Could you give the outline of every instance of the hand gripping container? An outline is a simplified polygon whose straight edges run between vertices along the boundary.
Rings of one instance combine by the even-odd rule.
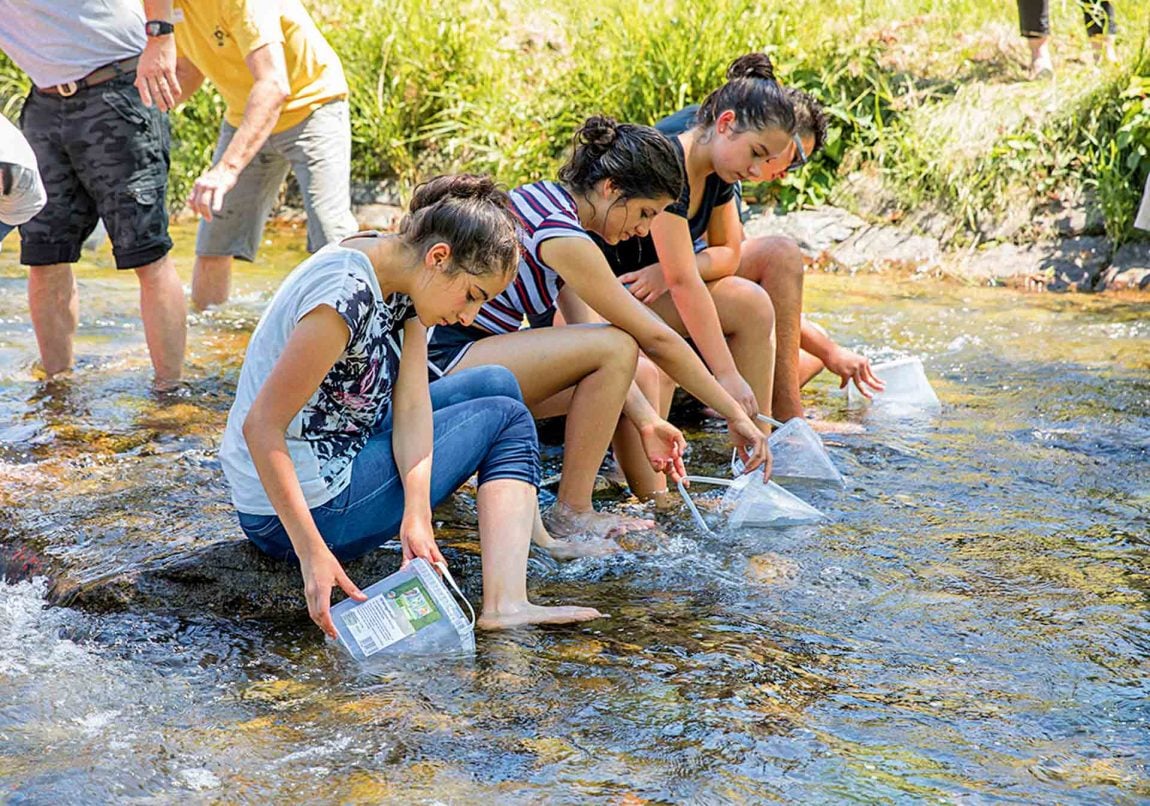
[[[873,373],[885,383],[885,389],[880,392],[874,392],[874,406],[881,407],[934,411],[941,409],[940,402],[926,376],[921,360],[916,357],[910,357],[871,366]],[[848,384],[848,408],[857,408],[867,404],[867,400],[852,384]]]
[[[404,654],[432,654],[474,651],[474,612],[444,565],[439,564],[444,576],[472,613],[468,620],[432,567],[423,559],[415,558],[406,567],[364,589],[368,599],[361,603],[347,598],[332,607],[331,614],[341,643],[356,660],[365,661],[376,656]]]

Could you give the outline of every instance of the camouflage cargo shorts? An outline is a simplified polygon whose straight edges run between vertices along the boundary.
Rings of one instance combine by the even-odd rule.
[[[21,264],[32,266],[78,261],[82,244],[102,217],[110,238],[117,269],[135,269],[160,259],[171,249],[166,202],[170,142],[167,115],[144,105],[132,83],[136,74],[129,73],[65,97],[32,90],[24,105],[20,126],[36,155],[48,203],[38,215],[21,227]]]

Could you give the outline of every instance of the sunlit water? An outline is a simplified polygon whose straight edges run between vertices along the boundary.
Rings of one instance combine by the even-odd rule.
[[[12,802],[328,801],[673,802],[1139,802],[1150,798],[1148,551],[1150,528],[1150,304],[1137,298],[1029,297],[1005,291],[882,279],[812,276],[808,306],[840,339],[878,357],[921,355],[945,407],[939,417],[911,422],[846,411],[831,382],[819,380],[810,399],[823,418],[862,422],[866,432],[825,437],[848,489],[815,499],[830,517],[820,525],[700,537],[682,511],[666,515],[667,541],[637,540],[629,554],[561,566],[533,560],[530,585],[537,600],[594,603],[613,617],[587,626],[480,637],[475,657],[413,661],[364,676],[325,646],[303,613],[240,621],[209,614],[92,614],[48,605],[43,577],[0,585],[0,795]],[[71,381],[43,385],[29,372],[35,352],[11,238],[0,262],[0,543],[28,569],[61,569],[88,580],[236,533],[215,453],[248,334],[275,284],[300,255],[286,238],[261,266],[241,268],[233,304],[190,328],[190,389],[173,398],[152,396],[132,277],[115,275],[104,252],[81,272],[80,368]],[[693,437],[692,471],[719,472],[721,435],[708,428]]]

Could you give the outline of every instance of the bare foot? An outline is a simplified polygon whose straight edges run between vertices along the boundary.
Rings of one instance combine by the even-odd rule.
[[[847,421],[834,421],[818,419],[812,419],[807,422],[815,433],[842,434],[857,434],[865,432],[866,429],[861,424]]]
[[[540,548],[548,553],[553,559],[562,561],[578,559],[584,557],[593,557],[604,556],[616,553],[622,550],[621,546],[612,539],[606,539],[590,537],[580,540],[558,539],[552,538],[551,543],[546,545],[538,544]]]
[[[576,606],[564,606],[546,607],[525,602],[513,608],[500,612],[484,612],[475,623],[479,629],[490,630],[506,629],[535,624],[562,624],[588,621],[608,616],[593,608]]]
[[[545,514],[544,521],[549,532],[560,537],[571,537],[582,535],[600,538],[611,538],[633,531],[640,531],[654,528],[656,524],[653,520],[593,510],[578,511],[558,500]]]
[[[569,560],[592,556],[602,556],[620,551],[620,546],[612,540],[589,536],[580,536],[584,539],[573,540],[569,539],[561,540],[555,538],[546,530],[537,508],[536,510],[532,539],[534,546],[546,552],[555,560]]]

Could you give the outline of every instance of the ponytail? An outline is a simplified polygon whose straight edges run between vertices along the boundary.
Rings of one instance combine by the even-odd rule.
[[[796,122],[794,106],[776,80],[773,65],[769,57],[762,53],[751,53],[734,60],[727,70],[727,83],[707,96],[696,114],[696,127],[711,127],[724,111],[731,110],[736,116],[735,131],[779,129],[789,134],[794,134]]]
[[[559,181],[580,192],[587,192],[599,181],[609,178],[623,199],[638,198],[663,198],[678,199],[685,184],[683,168],[675,148],[667,137],[651,127],[619,123],[606,116],[591,116],[575,134],[572,155],[559,172]]]
[[[403,217],[399,225],[399,233],[406,243],[423,254],[437,242],[447,243],[451,249],[450,275],[462,271],[472,275],[507,274],[518,266],[518,222],[507,194],[498,188],[490,177],[468,174],[439,176],[417,187],[409,206],[409,213]]]

